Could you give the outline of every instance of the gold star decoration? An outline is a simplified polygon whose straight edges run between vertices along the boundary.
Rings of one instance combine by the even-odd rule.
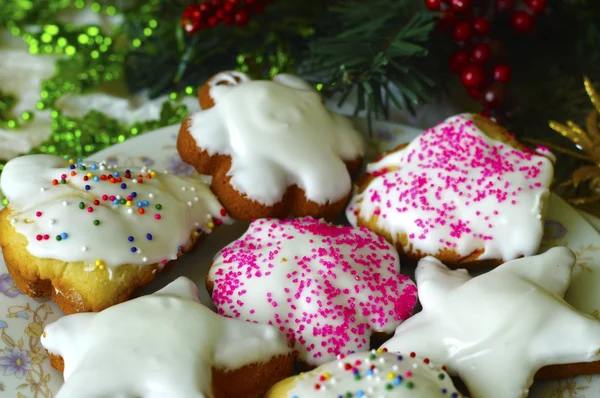
[[[591,191],[597,192],[590,196],[579,197],[568,199],[571,203],[576,205],[600,201],[600,190],[594,188],[600,187],[600,127],[598,118],[600,114],[600,95],[593,86],[589,79],[585,76],[584,81],[584,87],[594,107],[587,116],[585,125],[585,129],[581,127],[572,121],[567,121],[565,124],[554,121],[549,122],[550,129],[551,128],[570,140],[580,149],[580,153],[563,149],[562,151],[572,156],[591,163],[580,167],[573,172],[571,179],[562,183],[561,186],[572,186],[576,188],[583,182],[590,184]]]

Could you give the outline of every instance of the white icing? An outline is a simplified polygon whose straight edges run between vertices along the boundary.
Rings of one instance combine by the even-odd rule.
[[[570,282],[575,256],[568,248],[558,247],[536,256],[514,260],[478,277],[471,278],[465,270],[451,271],[435,258],[427,257],[419,262],[416,272],[416,278],[423,310],[399,326],[394,337],[382,346],[393,352],[412,350],[437,362],[447,364],[449,373],[461,376],[473,398],[520,398],[526,396],[536,371],[546,365],[585,362],[600,360],[600,321],[576,311],[563,298]]]
[[[461,396],[456,390],[449,375],[439,366],[432,363],[425,363],[422,358],[373,351],[369,352],[356,353],[321,366],[313,371],[296,376],[294,385],[286,394],[286,398],[293,398],[344,397],[348,392],[353,397],[360,397],[362,392],[364,397],[391,398],[456,398]],[[276,396],[267,396],[271,398],[284,398]],[[351,366],[350,370],[346,368],[347,364]],[[391,385],[391,390],[385,387]],[[360,378],[356,379],[357,374]]]
[[[355,160],[363,155],[363,145],[361,137],[346,118],[328,112],[322,103],[320,95],[298,78],[285,75],[270,81],[251,81],[245,76],[238,85],[214,85],[210,92],[215,101],[215,107],[195,113],[184,123],[189,123],[190,131],[198,146],[212,155],[219,154],[231,156],[232,164],[228,174],[233,187],[253,200],[269,206],[279,202],[288,187],[295,184],[304,190],[308,199],[320,204],[337,201],[347,195],[351,188],[351,179],[343,161]],[[222,72],[213,83],[222,80],[230,81],[235,79]]]
[[[265,362],[276,356],[289,354],[290,350],[284,337],[274,327],[247,323],[218,316],[200,303],[196,286],[188,278],[180,277],[162,290],[149,296],[145,296],[111,307],[99,313],[83,313],[66,316],[47,326],[41,339],[43,345],[50,353],[63,357],[65,382],[56,398],[104,398],[108,397],[179,398],[197,398],[212,397],[211,368],[234,370],[250,364]]]
[[[288,338],[298,352],[299,359],[311,365],[319,365],[335,359],[336,355],[368,350],[371,334],[375,332],[392,333],[400,323],[411,315],[416,301],[416,288],[408,276],[399,274],[400,266],[397,252],[388,242],[367,229],[333,225],[307,217],[303,219],[271,220],[263,219],[254,221],[243,236],[223,249],[215,257],[208,276],[214,284],[212,298],[220,314],[254,322],[276,325]]]
[[[132,186],[130,179],[125,177],[125,169],[115,169],[100,171],[98,165],[92,166],[88,164],[87,170],[70,169],[69,162],[61,158],[47,155],[33,155],[13,159],[6,164],[0,180],[0,188],[9,200],[8,210],[15,221],[13,228],[28,239],[27,250],[36,257],[114,267],[125,264],[143,264],[142,251],[150,264],[177,258],[178,247],[188,245],[197,221],[203,233],[210,233],[215,223],[230,222],[229,217],[221,215],[222,207],[207,185],[196,179],[156,174],[151,178],[135,169],[131,170],[132,177],[137,178],[138,174],[143,174],[143,183]],[[98,177],[119,171],[122,182],[111,183],[107,180],[93,181],[93,177],[84,182],[84,176],[88,173]],[[125,199],[132,191],[137,193],[130,206],[126,204],[115,205],[110,199],[111,195]],[[148,199],[148,206],[144,206],[144,214],[139,213],[137,203]],[[52,185],[53,179],[61,180],[63,174],[67,176],[65,184]],[[185,201],[194,196],[200,197],[190,208]],[[196,187],[196,192],[181,192],[182,187]],[[56,236],[66,232],[68,238],[57,241]],[[37,240],[38,235],[48,235],[48,239]],[[40,186],[48,187],[43,193],[39,192]],[[109,200],[101,199],[104,194],[108,195]],[[80,201],[84,203],[84,209],[79,208]],[[122,183],[128,186],[124,189],[120,188]],[[94,220],[98,220],[100,224],[94,226]],[[93,204],[94,200],[99,200],[99,205]],[[159,210],[155,208],[157,204],[163,207]],[[154,198],[150,198],[150,192],[154,192]],[[72,171],[76,172],[77,176],[71,176]],[[90,186],[90,190],[85,189],[86,184]],[[129,241],[131,235],[135,240]]]
[[[377,227],[389,232],[399,245],[398,236],[406,235],[408,241],[402,248],[408,252],[419,252],[423,255],[437,255],[441,250],[449,249],[464,257],[483,248],[479,260],[496,259],[507,261],[523,256],[531,256],[537,252],[543,233],[542,217],[553,175],[553,161],[545,156],[518,150],[488,137],[472,123],[470,115],[460,115],[451,118],[431,129],[425,131],[405,148],[385,156],[378,161],[368,165],[367,171],[375,176],[362,193],[355,195],[347,210],[348,219],[356,224],[358,215],[364,222],[376,218]]]

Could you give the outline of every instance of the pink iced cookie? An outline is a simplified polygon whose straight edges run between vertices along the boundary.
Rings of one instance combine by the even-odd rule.
[[[485,261],[496,264],[522,257],[536,254],[543,234],[543,217],[553,175],[553,155],[546,150],[537,153],[523,147],[501,127],[481,116],[465,114],[452,117],[432,128],[426,130],[409,144],[383,156],[367,167],[367,174],[358,185],[358,194],[354,196],[347,210],[347,216],[352,224],[367,226],[396,245],[397,249],[406,256],[418,259],[431,254],[448,264],[466,266]]]
[[[310,218],[281,220],[263,219],[254,221],[243,236],[226,247],[215,257],[207,278],[207,285],[220,314],[253,322],[274,325],[284,332],[298,353],[300,361],[312,366],[317,366],[335,359],[336,355],[368,350],[371,336],[375,333],[389,334],[404,320],[410,316],[417,299],[417,289],[408,277],[400,274],[399,256],[393,246],[367,229],[333,225]]]

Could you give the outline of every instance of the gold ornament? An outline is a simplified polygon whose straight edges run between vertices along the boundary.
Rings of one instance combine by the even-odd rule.
[[[598,118],[600,114],[600,95],[595,89],[589,79],[585,76],[584,81],[584,86],[587,93],[594,108],[587,116],[584,129],[573,122],[569,121],[565,124],[554,121],[549,122],[550,129],[551,128],[570,140],[579,148],[581,152],[575,152],[563,149],[562,151],[572,156],[591,163],[583,166],[574,171],[571,179],[562,183],[561,186],[572,186],[576,188],[583,182],[588,182],[591,191],[595,194],[588,196],[568,199],[573,204],[578,205],[598,201],[600,201],[600,127]]]

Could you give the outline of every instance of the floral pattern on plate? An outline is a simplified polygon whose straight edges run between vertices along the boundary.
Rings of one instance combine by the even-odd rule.
[[[30,298],[21,293],[6,270],[5,265],[0,255],[0,328],[1,332],[0,355],[0,395],[21,398],[52,398],[62,383],[62,376],[50,366],[48,358],[39,341],[44,326],[63,315],[51,300]],[[551,197],[542,250],[558,245],[567,245],[576,252],[578,259],[571,287],[567,293],[566,299],[581,311],[600,317],[600,246],[600,235],[594,227],[572,208],[555,195]],[[170,126],[127,141],[92,156],[95,161],[106,160],[112,164],[120,164],[126,167],[146,166],[173,174],[186,175],[196,174],[195,170],[181,161],[175,147],[178,126]],[[600,397],[600,374],[534,384],[530,394],[531,398],[591,398]],[[213,253],[245,231],[244,225],[237,225],[222,233],[207,237],[203,249],[189,256],[194,266],[173,271],[159,278],[162,284],[177,277],[177,273],[188,276],[202,286],[206,269],[198,271],[197,263],[207,266]],[[414,128],[387,123],[376,123],[372,137],[369,141],[369,156],[373,156],[414,138],[420,131]],[[600,230],[600,220],[591,217],[590,222],[596,221]]]
[[[40,342],[40,337],[46,324],[55,320],[64,314],[48,299],[33,299],[26,296],[20,291],[6,270],[4,262],[0,260],[0,373],[2,377],[0,385],[0,391],[12,393],[14,397],[21,398],[29,397],[36,398],[52,398],[62,383],[62,376],[50,366],[48,357]]]

